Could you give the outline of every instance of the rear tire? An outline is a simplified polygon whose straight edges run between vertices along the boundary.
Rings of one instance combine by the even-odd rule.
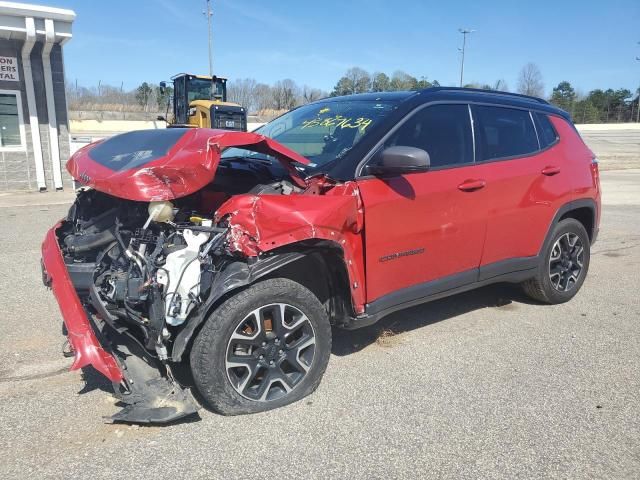
[[[302,285],[284,278],[262,280],[223,302],[209,317],[194,342],[190,357],[191,368],[196,386],[207,404],[223,415],[234,415],[260,412],[280,407],[298,401],[313,392],[319,384],[328,363],[331,347],[331,329],[326,311],[315,295]]]
[[[554,226],[551,234],[543,249],[535,276],[522,284],[525,294],[531,298],[540,302],[550,304],[559,304],[569,301],[580,289],[587,275],[590,258],[590,239],[583,225],[575,219],[569,218],[559,222]]]

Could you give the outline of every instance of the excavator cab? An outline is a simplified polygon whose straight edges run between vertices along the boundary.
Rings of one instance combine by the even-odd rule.
[[[227,79],[215,76],[212,77],[182,73],[171,78],[173,85],[173,115],[169,122],[169,126],[213,128],[240,131],[247,131],[247,116],[246,109],[238,104],[227,102]],[[166,82],[160,82],[161,89],[166,88]]]

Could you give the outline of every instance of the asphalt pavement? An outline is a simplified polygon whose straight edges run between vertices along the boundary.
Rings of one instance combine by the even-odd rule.
[[[595,129],[590,125],[578,127],[582,137],[601,160],[601,169],[606,170],[635,169],[640,168],[640,128],[617,129]]]
[[[571,302],[556,307],[532,304],[514,286],[495,285],[397,313],[364,331],[334,332],[334,349],[327,372],[317,392],[297,404],[260,415],[225,417],[203,410],[200,421],[163,427],[138,427],[104,424],[102,417],[118,411],[105,383],[96,375],[67,371],[70,361],[61,357],[60,313],[51,293],[40,284],[39,245],[47,228],[66,213],[68,196],[35,194],[0,198],[0,312],[0,477],[5,478],[377,478],[640,478],[640,170],[603,172],[604,206],[600,237],[594,248],[589,275],[580,293]]]

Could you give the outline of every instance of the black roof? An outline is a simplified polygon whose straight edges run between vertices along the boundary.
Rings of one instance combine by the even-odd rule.
[[[570,120],[569,113],[552,105],[544,99],[530,96],[507,92],[469,88],[447,87],[432,87],[416,91],[375,92],[328,98],[320,101],[335,101],[354,100],[373,101],[377,100],[386,101],[406,102],[412,106],[434,101],[467,101],[477,103],[493,103],[538,110],[562,116]]]

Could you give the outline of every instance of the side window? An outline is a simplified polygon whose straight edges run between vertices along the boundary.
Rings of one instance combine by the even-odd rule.
[[[551,122],[546,114],[540,113],[535,113],[534,116],[536,122],[536,126],[540,143],[540,148],[545,148],[552,144],[556,142],[558,136]]]
[[[21,106],[19,102],[19,98],[17,93],[12,93],[4,91],[0,93],[0,147],[19,147],[23,145],[23,142],[20,128],[22,123],[21,114]]]
[[[186,121],[186,116],[188,107],[185,103],[185,77],[177,79],[174,83],[175,95],[176,102],[175,107],[175,113],[176,119],[174,120],[178,123]]]
[[[473,142],[469,111],[466,104],[447,105],[443,104],[424,108],[413,115],[385,142],[384,148],[395,146],[409,146],[419,148],[428,152],[432,168],[469,163],[473,163]]]
[[[474,109],[475,127],[478,134],[478,156],[477,161],[484,161],[529,154],[539,150],[538,141],[529,111],[510,108],[486,106],[476,106]]]

